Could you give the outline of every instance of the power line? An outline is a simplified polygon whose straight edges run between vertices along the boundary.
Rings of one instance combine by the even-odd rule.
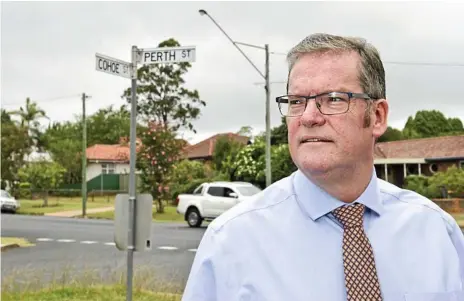
[[[435,66],[454,67],[464,67],[464,63],[434,63],[420,62],[392,61],[386,61],[382,62],[385,64],[400,65],[408,65],[427,66]],[[287,54],[280,52],[270,52],[270,54],[281,55],[287,55]]]
[[[29,97],[33,103],[34,102],[37,103],[50,102],[64,99],[77,97],[81,97],[81,94],[74,94],[72,95],[62,96],[44,99],[42,100],[34,100]],[[2,108],[4,106],[13,106],[22,105],[25,103],[25,99],[24,101],[18,102],[14,102],[2,104]]]
[[[433,66],[439,66],[458,67],[464,67],[464,63],[435,63],[417,62],[409,62],[391,61],[385,61],[384,64],[388,64],[405,65],[414,65]]]
[[[457,67],[464,67],[464,63],[434,63],[420,62],[392,61],[386,61],[382,62],[385,64],[404,65],[414,65],[433,66],[438,66]],[[279,55],[284,55],[286,56],[288,54],[281,52],[270,52],[270,54]]]

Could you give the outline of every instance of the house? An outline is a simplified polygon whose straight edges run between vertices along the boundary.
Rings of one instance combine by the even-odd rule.
[[[130,163],[129,159],[130,151],[130,147],[126,137],[120,139],[119,144],[105,145],[107,144],[98,144],[90,146],[86,150],[87,163],[86,170],[86,178],[89,192],[91,189],[97,190],[127,190],[128,181],[128,177],[130,169]],[[140,145],[141,141],[137,138],[136,143],[136,147]]]
[[[121,137],[119,143],[110,145],[104,144],[98,144],[90,146],[86,150],[87,163],[86,170],[86,178],[89,192],[91,190],[127,190],[130,170],[130,145],[127,137]],[[136,150],[141,145],[141,141],[139,137],[136,140]],[[182,139],[184,145],[188,146],[188,142]],[[140,171],[136,171],[136,175],[140,175]],[[138,176],[136,176],[136,181],[138,181]]]
[[[223,133],[221,134],[217,134],[210,137],[198,143],[185,147],[184,152],[184,158],[191,160],[197,160],[207,162],[211,161],[213,155],[217,140],[222,137],[227,137],[232,140],[243,144],[247,145],[251,144],[250,138],[246,136],[240,135],[233,133]]]
[[[390,182],[401,187],[403,186],[405,177],[412,174],[430,176],[439,171],[444,171],[449,167],[453,165],[464,169],[464,134],[457,136],[448,136],[428,138],[395,141],[378,143],[375,146],[374,163],[376,171],[378,177]]]

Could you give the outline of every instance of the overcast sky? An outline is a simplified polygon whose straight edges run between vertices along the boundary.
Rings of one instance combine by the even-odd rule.
[[[387,78],[387,97],[390,103],[389,124],[402,129],[407,117],[422,109],[439,109],[448,117],[460,117],[464,122],[464,20],[463,16],[464,4],[431,2],[425,3],[417,2],[401,3],[359,2],[353,3],[289,2],[171,2],[1,2],[1,93],[2,107],[11,110],[23,105],[27,96],[37,102],[54,121],[72,119],[83,110],[79,95],[84,92],[92,96],[87,105],[88,114],[112,104],[118,106],[124,103],[120,96],[131,80],[95,71],[95,52],[129,61],[131,45],[136,45],[140,48],[154,48],[163,40],[173,37],[185,46],[196,45],[196,60],[185,78],[187,88],[198,89],[202,99],[207,103],[200,118],[194,124],[199,134],[186,134],[192,143],[219,132],[236,131],[242,126],[252,126],[257,132],[265,129],[265,95],[261,77],[208,18],[199,14],[198,9],[205,9],[234,40],[257,45],[269,44],[271,51],[285,53],[307,35],[317,32],[362,36],[377,46],[385,63]],[[285,93],[285,84],[279,83],[286,80],[287,67],[284,55],[271,55],[270,75],[272,84],[271,89],[272,127],[280,124],[280,117],[274,98]],[[264,73],[264,51],[244,47],[245,51]],[[454,63],[462,66],[395,65],[389,62]]]

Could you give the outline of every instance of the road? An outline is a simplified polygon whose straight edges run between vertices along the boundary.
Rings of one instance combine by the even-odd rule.
[[[39,216],[26,216],[6,214],[1,214],[1,235],[11,237],[23,237],[36,245],[2,252],[1,263],[2,283],[6,278],[9,284],[34,283],[40,286],[51,280],[58,281],[68,281],[72,278],[86,279],[98,277],[98,281],[105,281],[121,277],[120,273],[126,271],[127,253],[118,250],[113,243],[113,221]],[[143,273],[143,281],[160,279],[180,287],[185,284],[196,250],[206,228],[190,228],[184,223],[152,223],[152,250],[147,252],[135,252],[134,257],[134,269]]]

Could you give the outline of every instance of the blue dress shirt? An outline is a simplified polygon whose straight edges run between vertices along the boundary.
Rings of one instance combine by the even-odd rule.
[[[243,300],[282,301],[346,301],[342,248],[343,228],[330,212],[335,209],[346,204],[334,198],[307,179],[299,170],[290,176],[271,185],[252,200],[241,203],[221,215],[209,225],[199,245],[183,295],[183,301],[222,301]],[[432,201],[414,192],[403,189],[377,178],[374,170],[370,183],[362,195],[355,201],[365,205],[364,228],[373,248],[378,276],[384,301],[464,301],[464,236],[456,221]]]

